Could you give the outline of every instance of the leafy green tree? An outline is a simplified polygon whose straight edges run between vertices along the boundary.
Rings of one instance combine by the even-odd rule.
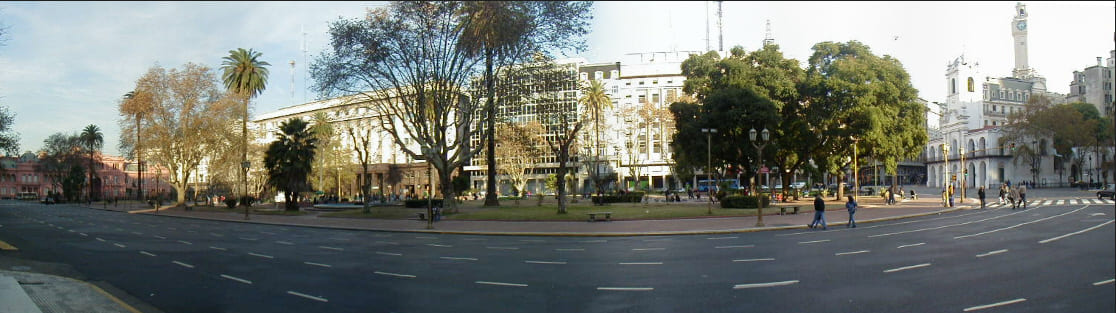
[[[1084,103],[1072,103],[1056,105],[1039,105],[1050,101],[1039,94],[1030,98],[1025,110],[1011,114],[1000,144],[1019,143],[1013,155],[1013,163],[1023,159],[1034,167],[1036,160],[1041,157],[1048,139],[1057,154],[1071,158],[1078,167],[1082,166],[1087,153],[1086,148],[1097,148],[1109,134],[1104,133],[1106,122],[1092,104]],[[1042,167],[1032,168],[1033,179],[1037,180],[1038,170]],[[1040,143],[1038,147],[1032,147],[1031,140]],[[1076,172],[1071,175],[1080,177],[1081,173]]]
[[[222,80],[227,90],[243,98],[242,133],[242,162],[247,163],[248,134],[246,125],[249,118],[249,105],[251,98],[258,96],[266,89],[267,80],[269,72],[267,68],[270,64],[260,59],[262,53],[249,49],[238,48],[229,52],[229,56],[223,57],[222,68]],[[245,185],[244,195],[247,195],[247,168],[243,168],[242,172]],[[247,218],[248,208],[245,212]]]
[[[94,124],[90,124],[85,127],[79,137],[83,147],[89,155],[88,161],[89,166],[88,168],[89,174],[87,182],[89,187],[88,192],[87,199],[89,202],[94,201],[94,184],[93,184],[96,174],[94,165],[95,159],[95,154],[103,145],[104,140],[103,135],[98,127]]]
[[[514,63],[526,61],[536,53],[549,54],[553,52],[585,46],[583,37],[588,33],[588,21],[591,17],[590,8],[593,3],[586,1],[465,1],[458,11],[462,39],[458,43],[459,47],[471,56],[484,56],[484,85],[486,102],[484,116],[487,170],[485,206],[499,206],[496,193],[495,126],[497,122],[496,99],[504,95],[496,95],[495,82],[501,68]]]
[[[595,154],[593,158],[591,174],[598,196],[601,196],[606,180],[601,175],[601,166],[599,164],[603,148],[600,142],[600,138],[601,116],[605,110],[612,108],[612,101],[606,92],[603,82],[600,80],[592,79],[582,89],[583,93],[579,101],[582,105],[586,106],[594,127],[594,146],[592,150]]]
[[[285,197],[285,208],[289,211],[297,211],[299,208],[298,204],[301,192],[309,191],[308,176],[312,169],[312,164],[316,153],[318,140],[308,126],[307,122],[299,118],[292,118],[280,124],[281,133],[276,141],[270,144],[265,155],[264,161],[268,174],[268,184],[283,192]]]
[[[43,141],[43,147],[37,152],[38,160],[34,166],[34,170],[44,176],[54,190],[61,190],[63,199],[75,199],[77,194],[80,194],[79,184],[74,186],[68,181],[72,168],[76,167],[80,168],[83,158],[81,154],[82,148],[80,137],[76,134],[69,135],[56,132]]]
[[[13,155],[17,153],[19,149],[19,135],[13,129],[15,118],[14,114],[10,112],[8,108],[5,106],[0,105],[0,151],[8,153],[9,155]]]

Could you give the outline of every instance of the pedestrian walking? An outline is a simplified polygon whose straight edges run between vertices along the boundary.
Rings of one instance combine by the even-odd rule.
[[[856,228],[856,223],[854,218],[854,214],[856,213],[858,206],[857,202],[855,201],[853,196],[848,196],[848,200],[845,205],[848,211],[849,215],[849,221],[846,226],[848,228]]]
[[[999,195],[999,200],[998,204],[1001,205],[1003,205],[1005,200],[1006,192],[1006,186],[1002,184],[1001,185],[1000,189],[999,187],[999,192],[998,197]]]
[[[949,207],[954,207],[954,186],[951,184],[948,189],[948,197]]]
[[[1019,203],[1020,198],[1019,189],[1019,188],[1023,186],[1021,185],[1014,188],[1013,188],[1009,186],[1009,198],[1012,205],[1013,210],[1017,208]]]
[[[816,195],[814,203],[815,213],[813,221],[807,226],[811,228],[815,228],[820,223],[823,228],[823,230],[827,230],[827,225],[824,216],[825,209],[825,205],[824,201],[820,195]]]
[[[1026,185],[1021,185],[1018,190],[1020,202],[1022,203],[1022,207],[1026,208],[1027,207],[1026,198],[1026,189],[1027,189]]]
[[[981,209],[985,208],[985,200],[986,192],[984,186],[980,186],[978,190],[978,196],[980,201]]]
[[[890,205],[894,205],[895,203],[895,187],[893,184],[888,191],[888,204]]]

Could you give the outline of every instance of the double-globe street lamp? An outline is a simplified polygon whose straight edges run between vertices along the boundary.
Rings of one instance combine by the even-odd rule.
[[[754,128],[749,130],[749,139],[754,148],[756,148],[758,152],[758,159],[762,164],[763,160],[762,154],[764,147],[768,144],[770,137],[769,131],[765,128],[762,131],[761,139],[763,143],[759,145],[756,144],[757,132]],[[757,198],[757,220],[756,227],[764,227],[762,209],[763,207],[761,194],[757,192],[756,194]],[[764,166],[760,168],[765,168],[765,164]],[[769,188],[769,192],[771,192],[770,187]],[[770,185],[770,182],[766,182]]]
[[[701,132],[706,134],[707,138],[707,173],[712,179],[711,162],[711,134],[717,133],[717,129],[713,128],[702,128]],[[707,195],[709,199],[707,207],[709,208],[707,214],[711,216],[712,212],[711,210],[713,199],[713,194],[712,192],[713,184],[710,184],[707,188]]]

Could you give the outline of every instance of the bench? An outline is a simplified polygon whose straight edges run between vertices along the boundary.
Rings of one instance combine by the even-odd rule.
[[[418,212],[420,213],[416,213],[417,215],[418,220],[425,220],[425,216],[426,214],[422,212]]]
[[[592,213],[586,213],[589,217],[588,221],[591,222],[598,220],[596,217],[599,215],[603,215],[604,217],[604,221],[611,221],[611,212],[594,212]]]
[[[788,209],[785,207],[780,207],[780,211],[779,215],[785,215],[787,214],[786,210]],[[798,214],[799,210],[799,206],[792,206],[793,210],[791,214]]]

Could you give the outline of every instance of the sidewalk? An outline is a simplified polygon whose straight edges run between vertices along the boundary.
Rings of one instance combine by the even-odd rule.
[[[779,207],[764,208],[763,227],[756,227],[757,218],[753,216],[743,217],[708,217],[650,220],[616,220],[609,222],[565,221],[498,221],[442,220],[434,223],[434,229],[426,229],[427,223],[416,219],[369,219],[320,217],[315,214],[296,216],[264,215],[251,215],[249,220],[245,220],[243,213],[186,211],[179,209],[162,209],[157,213],[137,207],[92,206],[98,209],[127,211],[137,214],[145,214],[235,222],[361,230],[486,235],[573,236],[628,236],[731,233],[800,228],[805,229],[813,217],[812,200],[804,199],[792,204],[777,204],[781,206],[796,205],[800,207],[799,214],[778,215]],[[940,199],[922,197],[916,200],[900,200],[894,205],[882,205],[882,201],[863,197],[862,204],[856,215],[858,224],[942,213],[970,207],[975,203],[975,199],[967,199],[964,204],[957,203],[954,208],[942,208]],[[843,208],[835,210],[834,205],[844,203],[828,198],[826,220],[830,226],[842,226],[848,222],[847,212]]]
[[[20,271],[0,270],[0,312],[9,313],[70,313],[90,312],[107,313],[139,313],[141,312],[123,302],[95,285],[66,277]]]

